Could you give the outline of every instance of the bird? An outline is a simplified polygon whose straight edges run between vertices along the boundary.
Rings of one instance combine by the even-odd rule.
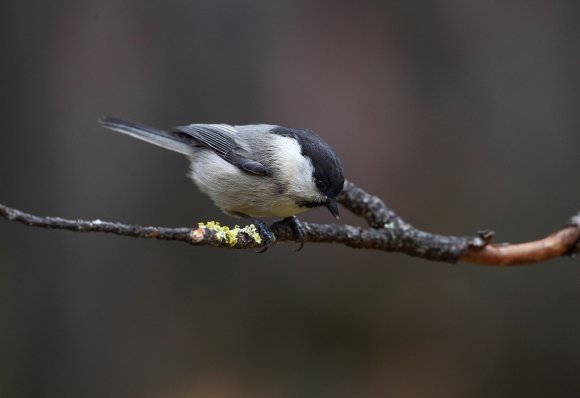
[[[301,250],[304,244],[305,230],[296,215],[316,207],[325,206],[335,218],[339,218],[337,200],[345,181],[342,164],[336,152],[313,130],[302,128],[290,128],[268,124],[237,125],[221,124],[189,124],[165,130],[139,123],[124,120],[114,117],[104,117],[98,121],[102,127],[142,140],[186,156],[190,162],[188,175],[202,192],[208,195],[215,205],[228,215],[250,219],[265,239],[264,250],[275,240],[275,236],[260,218],[268,217],[281,218],[298,234]]]

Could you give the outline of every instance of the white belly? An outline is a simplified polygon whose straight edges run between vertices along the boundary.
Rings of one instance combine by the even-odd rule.
[[[288,187],[277,185],[272,177],[255,175],[242,171],[208,150],[200,150],[191,161],[191,169],[190,176],[202,192],[206,193],[221,210],[232,215],[244,215],[252,217],[268,217],[285,218],[305,211],[309,208],[297,206],[295,197],[288,192]]]

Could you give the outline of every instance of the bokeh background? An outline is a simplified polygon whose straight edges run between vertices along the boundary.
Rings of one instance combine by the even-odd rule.
[[[185,177],[188,161],[172,153],[99,128],[97,118],[113,115],[164,127],[194,122],[271,123],[317,130],[341,155],[348,178],[382,198],[400,215],[420,228],[444,234],[471,234],[482,228],[495,229],[499,241],[532,240],[562,226],[580,207],[580,45],[580,3],[563,0],[505,0],[501,2],[441,0],[345,2],[323,1],[37,1],[5,3],[1,17],[2,140],[0,147],[0,202],[37,214],[118,221],[150,225],[183,226],[209,220],[236,223],[219,212]],[[294,245],[277,245],[264,254],[190,247],[184,244],[34,229],[0,220],[0,396],[11,397],[510,397],[576,397],[580,388],[580,262],[566,259],[515,269],[439,264],[400,255],[310,244],[297,254]],[[333,222],[329,212],[316,210],[301,217],[308,222]],[[345,223],[363,222],[343,212]]]

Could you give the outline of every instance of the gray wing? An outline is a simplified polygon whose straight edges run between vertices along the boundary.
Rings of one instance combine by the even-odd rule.
[[[236,139],[238,134],[237,130],[233,126],[222,124],[192,124],[185,126],[178,126],[173,129],[173,133],[181,139],[189,139],[202,146],[212,150],[226,161],[249,173],[265,176],[270,174],[266,167],[256,159],[249,147],[243,145]]]

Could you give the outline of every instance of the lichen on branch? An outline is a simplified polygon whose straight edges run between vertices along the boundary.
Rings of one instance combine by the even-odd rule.
[[[492,266],[509,266],[535,263],[566,255],[573,256],[580,253],[580,213],[571,218],[567,226],[540,240],[517,244],[491,244],[493,233],[487,230],[470,237],[438,235],[419,230],[403,220],[379,198],[369,194],[347,180],[338,200],[344,207],[367,222],[368,227],[345,225],[303,223],[304,233],[304,242],[335,243],[354,248],[399,252],[429,260],[453,263],[459,261]],[[184,227],[174,228],[133,225],[97,220],[89,221],[37,216],[0,204],[0,217],[34,227],[61,229],[77,232],[101,232],[141,238],[182,241],[192,245],[244,249],[258,249],[263,247],[265,241],[254,225],[230,228],[215,222],[199,223],[197,227]],[[276,222],[269,227],[276,238],[275,242],[299,242],[300,238],[294,228],[283,222]]]

